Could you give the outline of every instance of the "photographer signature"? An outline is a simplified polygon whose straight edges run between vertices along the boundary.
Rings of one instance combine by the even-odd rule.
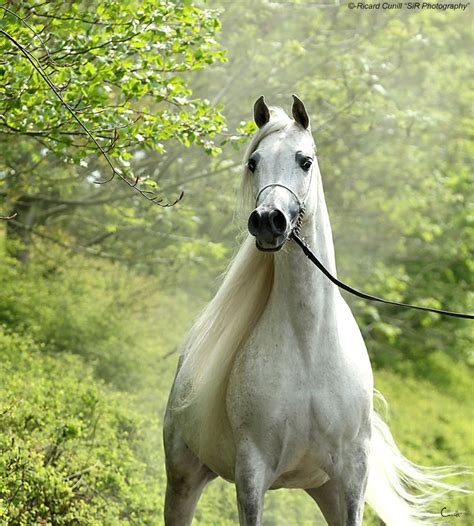
[[[443,507],[440,513],[442,517],[460,517],[465,512],[458,511],[450,512],[446,511],[447,509],[447,507]]]

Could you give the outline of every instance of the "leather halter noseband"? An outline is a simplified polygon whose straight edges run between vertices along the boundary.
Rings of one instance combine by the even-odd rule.
[[[280,187],[286,190],[295,198],[299,208],[298,213],[294,227],[290,230],[289,237],[294,233],[300,235],[303,219],[306,209],[306,201],[310,191],[312,182],[313,170],[313,166],[311,166],[311,170],[308,183],[307,189],[303,199],[301,200],[298,196],[292,189],[285,185],[281,183],[272,183],[264,186],[258,193],[255,200],[255,205],[256,209],[259,205],[258,203],[261,195],[266,189],[273,187]]]
[[[285,185],[284,185],[280,183],[272,183],[263,187],[258,193],[256,198],[256,202],[255,206],[257,207],[258,206],[258,202],[261,195],[266,189],[273,187],[281,187],[283,188],[293,195],[296,200],[300,208],[300,210],[303,204],[302,202],[295,192]]]

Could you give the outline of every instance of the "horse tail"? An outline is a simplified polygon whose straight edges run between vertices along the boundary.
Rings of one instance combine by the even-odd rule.
[[[460,475],[473,475],[470,471],[458,466],[448,466],[433,468],[424,467],[413,463],[404,457],[396,445],[388,426],[374,410],[373,416],[371,448],[369,458],[369,473],[366,497],[367,502],[387,526],[424,526],[438,524],[443,518],[441,514],[442,505],[436,505],[436,501],[448,492],[473,493],[461,486],[449,484],[446,479]]]

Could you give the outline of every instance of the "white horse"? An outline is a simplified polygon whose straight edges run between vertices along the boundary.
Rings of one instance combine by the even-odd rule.
[[[185,342],[166,412],[164,431],[168,484],[165,505],[166,526],[190,526],[198,499],[205,485],[217,475],[235,483],[241,526],[261,525],[264,495],[269,488],[302,488],[316,501],[330,526],[361,526],[365,499],[388,526],[408,526],[434,523],[425,513],[435,494],[451,488],[442,482],[444,471],[425,471],[406,460],[397,449],[387,427],[373,409],[373,378],[366,347],[354,317],[336,287],[304,257],[298,246],[287,239],[298,221],[303,236],[332,274],[336,273],[333,240],[307,112],[302,102],[295,96],[291,119],[279,108],[268,108],[262,96],[255,104],[254,116],[258,129],[246,153],[242,188],[243,210],[248,216],[249,235],[229,268],[220,289],[193,326]],[[416,496],[407,491],[407,483],[419,490]]]

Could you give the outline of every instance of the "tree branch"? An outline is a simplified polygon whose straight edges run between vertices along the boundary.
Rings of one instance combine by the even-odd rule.
[[[144,190],[138,187],[138,176],[134,181],[130,181],[120,170],[116,168],[108,154],[91,132],[78,116],[73,108],[67,103],[58,89],[44,70],[39,60],[35,57],[21,44],[17,40],[4,30],[0,28],[0,34],[2,34],[21,52],[52,91],[66,109],[83,130],[104,157],[112,172],[112,176],[107,180],[102,182],[96,181],[97,184],[103,184],[111,181],[117,176],[131,188],[137,192],[146,199],[162,207],[168,207],[173,206],[181,200],[184,194],[183,192],[172,202],[163,204],[163,199],[152,191]]]

